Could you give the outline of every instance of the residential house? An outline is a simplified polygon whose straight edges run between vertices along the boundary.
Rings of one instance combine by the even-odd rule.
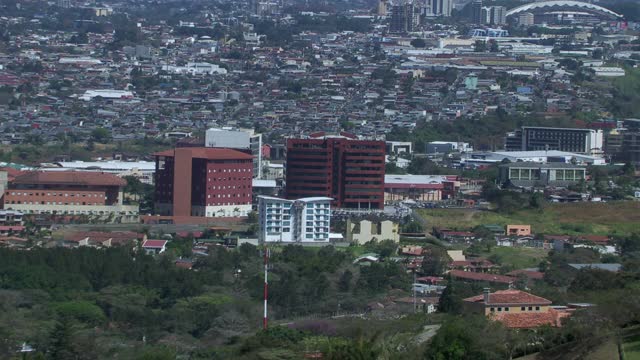
[[[353,261],[353,264],[366,265],[371,265],[371,263],[375,263],[380,261],[380,257],[378,254],[374,253],[365,253]]]
[[[0,247],[15,248],[23,248],[27,247],[27,244],[29,240],[26,238],[19,237],[13,236],[0,236]]]
[[[487,287],[481,295],[463,299],[465,311],[475,313],[483,314],[493,320],[502,322],[507,328],[534,328],[546,325],[556,327],[561,326],[561,320],[571,314],[565,311],[559,311],[551,307],[552,302],[546,299],[523,291],[511,289],[498,291],[491,293]]]
[[[162,253],[166,250],[166,244],[169,242],[166,240],[147,240],[143,242],[142,247],[146,254],[152,255],[156,255]]]
[[[512,236],[506,237],[502,236],[500,237],[496,237],[497,244],[498,246],[515,247],[530,247],[535,248],[550,249],[552,246],[552,244],[547,242],[543,239],[539,239],[533,236]]]
[[[531,234],[531,226],[529,225],[507,225],[506,228],[506,234],[510,236],[530,236]]]
[[[401,255],[410,256],[422,256],[423,254],[423,249],[421,246],[409,245],[408,246],[404,246],[400,249],[400,253]]]

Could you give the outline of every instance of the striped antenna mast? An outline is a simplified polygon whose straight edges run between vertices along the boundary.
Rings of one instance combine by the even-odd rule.
[[[264,304],[263,325],[263,329],[266,330],[268,326],[268,315],[267,311],[268,305],[268,271],[270,252],[265,243],[264,254]]]

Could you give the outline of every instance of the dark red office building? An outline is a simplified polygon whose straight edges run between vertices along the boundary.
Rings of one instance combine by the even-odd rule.
[[[385,143],[381,141],[357,140],[347,136],[331,137],[318,134],[310,138],[302,139],[288,139],[287,144],[286,169],[286,196],[290,199],[306,197],[324,196],[334,198],[332,206],[341,208],[360,209],[383,209],[384,203]]]
[[[155,183],[155,208],[158,215],[181,217],[236,217],[245,216],[251,211],[252,197],[253,159],[252,155],[231,149],[223,148],[189,147],[183,147],[154,154],[156,162]]]

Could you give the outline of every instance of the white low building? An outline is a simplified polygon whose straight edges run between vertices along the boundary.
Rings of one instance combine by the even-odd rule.
[[[172,73],[177,74],[205,75],[211,75],[216,74],[223,75],[227,74],[227,70],[219,66],[219,65],[202,62],[192,62],[184,66],[166,65],[162,67],[162,70]]]
[[[125,90],[112,90],[106,89],[104,90],[86,90],[84,94],[80,96],[79,95],[79,99],[87,101],[93,100],[93,99],[98,97],[106,99],[132,99],[134,96],[133,92]]]
[[[62,57],[58,60],[59,64],[82,65],[98,65],[103,64],[101,60],[89,57],[82,56],[80,57]]]
[[[625,76],[625,71],[623,68],[617,67],[591,67],[590,69],[594,72],[596,76],[605,77],[620,77]]]
[[[291,200],[261,195],[258,199],[259,231],[259,239],[261,243],[300,243],[304,242],[321,243],[328,243],[330,239],[330,222],[331,214],[330,203],[332,199],[327,197],[313,197]]]

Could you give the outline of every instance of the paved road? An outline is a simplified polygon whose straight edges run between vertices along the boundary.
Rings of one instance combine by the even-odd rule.
[[[427,341],[437,334],[437,332],[441,325],[428,325],[424,326],[423,331],[414,338],[415,343],[418,344],[418,345]]]

